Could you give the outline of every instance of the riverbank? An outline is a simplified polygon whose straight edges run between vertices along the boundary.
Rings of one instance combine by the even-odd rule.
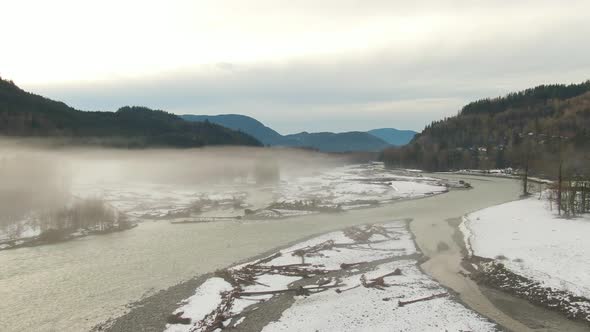
[[[470,176],[468,180],[474,187],[470,190],[451,190],[447,193],[416,200],[407,200],[366,209],[353,210],[337,215],[310,215],[278,220],[203,223],[176,225],[158,222],[141,223],[134,231],[117,233],[104,237],[93,236],[55,245],[7,251],[0,254],[0,288],[6,291],[0,304],[0,331],[36,330],[41,331],[73,331],[88,330],[101,322],[126,315],[132,323],[131,316],[145,309],[136,319],[148,319],[152,316],[167,315],[173,311],[177,302],[192,295],[202,276],[241,261],[245,262],[262,253],[270,253],[280,247],[320,234],[370,222],[385,223],[394,219],[411,218],[410,228],[415,235],[418,249],[431,260],[422,265],[422,269],[446,287],[459,291],[461,300],[470,306],[486,298],[471,280],[472,288],[463,289],[455,280],[458,270],[445,265],[445,257],[456,257],[458,266],[463,256],[453,239],[454,229],[445,221],[490,206],[517,199],[520,191],[520,183],[509,179],[479,178]],[[478,312],[499,310],[491,303]],[[457,181],[465,177],[454,175],[437,175]],[[441,242],[448,245],[449,249],[439,252]]]
[[[472,276],[476,281],[527,299],[531,302],[562,313],[568,318],[584,321],[590,327],[590,247],[584,235],[590,232],[590,218],[583,216],[575,218],[565,218],[558,216],[556,211],[551,211],[550,202],[543,197],[530,197],[524,199],[484,209],[466,216],[461,226],[468,249],[467,261],[472,264]]]
[[[158,322],[143,307],[116,321],[107,331],[125,331],[131,328],[143,330],[165,330],[170,332],[203,331],[221,326],[242,331],[261,331],[358,330],[390,330],[392,325],[401,328],[453,328],[463,330],[496,331],[497,327],[491,322],[461,305],[454,294],[443,288],[423,273],[418,266],[423,257],[417,251],[407,227],[408,220],[377,225],[358,226],[318,236],[248,262],[239,264],[201,279],[194,295],[182,301],[166,319],[161,314]],[[143,321],[142,316],[149,320]]]
[[[428,226],[423,228],[426,233],[432,232],[434,227],[446,226],[446,222],[442,219],[445,215],[456,216],[487,206],[488,202],[501,202],[511,198],[515,200],[518,196],[519,185],[512,181],[480,178],[471,180],[476,181],[477,185],[471,190],[451,190],[448,194],[416,200],[410,200],[371,209],[349,211],[346,215],[339,215],[337,219],[332,216],[308,216],[289,219],[288,223],[294,225],[298,222],[302,226],[296,230],[308,230],[312,227],[324,226],[328,223],[335,223],[344,226],[351,221],[358,223],[364,221],[386,222],[388,218],[406,216],[420,216],[420,221],[413,220],[410,225],[411,228],[415,223]],[[177,308],[168,304],[175,302],[165,295],[173,296],[177,302],[192,295],[195,288],[190,291],[190,287],[178,286],[173,287],[170,292],[162,292],[151,299],[147,299],[125,316],[115,321],[116,329],[121,331],[131,327],[139,322],[144,320],[154,323],[154,314],[161,318],[157,319],[161,327],[166,317],[161,311],[155,313],[154,308],[163,308],[160,304],[167,303],[168,314]],[[439,241],[435,241],[429,254],[434,256],[440,247]],[[460,181],[461,177],[449,176],[449,180]],[[186,289],[184,297],[179,295],[179,289]],[[194,286],[200,284],[192,279],[189,283]],[[444,241],[452,242],[451,236]],[[452,203],[450,202],[462,202],[462,204]],[[427,247],[422,243],[427,250],[432,247]],[[459,208],[459,212],[452,211]]]
[[[58,243],[65,242],[93,235],[104,235],[129,230],[137,227],[137,224],[133,223],[123,226],[117,226],[104,229],[90,228],[92,229],[79,229],[73,230],[69,229],[61,230],[51,229],[36,236],[15,239],[11,239],[0,241],[0,251],[14,249],[29,247],[33,247]]]
[[[444,207],[437,210],[443,214],[438,216],[417,212],[414,208],[405,207],[401,209],[390,209],[403,214],[409,208],[416,217],[410,223],[410,227],[419,230],[414,232],[417,245],[430,250],[429,256],[417,259],[421,263],[420,270],[428,273],[444,286],[458,303],[462,303],[499,323],[502,329],[517,331],[587,331],[586,327],[539,307],[535,306],[504,293],[493,292],[485,287],[481,287],[468,277],[468,271],[461,266],[462,260],[466,253],[458,227],[461,218],[439,219],[448,212]],[[175,287],[169,292],[163,292],[151,299],[147,299],[126,315],[114,321],[110,331],[124,331],[137,326],[148,329],[164,330],[166,318],[178,308],[178,303],[194,294],[204,281],[215,276],[210,273],[207,277],[199,278],[198,282],[190,282],[191,286],[184,288],[184,297],[177,291],[184,286]],[[239,326],[231,328],[243,331],[260,331],[270,320],[279,321],[283,314],[298,301],[291,296],[282,296],[271,299],[265,304],[261,304],[258,309],[249,313],[251,319],[245,319]],[[513,181],[497,183],[495,179],[478,178],[473,191],[451,191],[450,195],[457,194],[468,202],[474,195],[478,196],[478,189],[507,185],[513,186],[513,199],[518,199],[519,184]],[[332,303],[330,299],[321,299],[317,296],[309,296],[309,300],[315,308],[322,303]],[[423,203],[421,205],[434,209],[433,198],[427,198],[422,200],[402,203],[407,204]],[[365,317],[358,317],[358,321],[364,322],[374,311],[370,309],[364,312]],[[305,311],[305,304],[300,308],[294,307],[293,311],[300,317]],[[154,312],[154,308],[163,309],[159,304],[168,303],[165,311]],[[316,326],[324,326],[325,320],[315,320]],[[398,318],[398,323],[403,325],[404,319],[412,316]],[[266,257],[272,253],[269,252],[250,261]],[[331,297],[332,292],[323,292],[326,296]],[[275,323],[274,328],[287,325]],[[287,324],[297,326],[296,320]],[[334,303],[340,303],[337,298],[333,298]],[[373,307],[380,307],[382,300]],[[317,316],[310,315],[310,322]],[[252,324],[253,321],[266,323]],[[175,297],[176,303],[169,296]],[[393,314],[388,310],[388,317]],[[378,316],[379,309],[374,312]],[[394,208],[397,204],[388,207]],[[298,285],[310,285],[306,283]]]

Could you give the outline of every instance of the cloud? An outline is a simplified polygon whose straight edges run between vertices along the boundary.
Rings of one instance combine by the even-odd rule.
[[[164,8],[149,1],[137,14],[138,19],[131,22],[126,14],[134,6],[122,8],[111,23],[95,29],[82,24],[79,29],[95,39],[78,39],[83,50],[78,54],[66,53],[73,48],[62,38],[56,40],[55,54],[39,55],[21,64],[16,56],[9,56],[5,68],[15,68],[12,78],[26,88],[86,110],[114,110],[123,105],[144,105],[174,112],[203,114],[238,113],[251,115],[282,132],[321,130],[338,131],[390,126],[418,130],[431,121],[456,113],[463,104],[478,98],[494,96],[544,83],[577,82],[590,78],[590,46],[585,38],[590,32],[590,23],[586,18],[590,5],[587,1],[572,1],[566,6],[553,1],[403,1],[259,1],[206,1],[197,6],[193,1],[180,1]],[[108,0],[100,12],[108,15]],[[88,15],[91,22],[98,20],[94,15]],[[59,81],[51,77],[73,78]],[[47,79],[26,79],[33,76]],[[56,32],[70,31],[64,27]]]

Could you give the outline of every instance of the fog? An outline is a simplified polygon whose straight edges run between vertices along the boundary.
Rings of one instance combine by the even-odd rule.
[[[323,169],[345,164],[348,160],[344,157],[297,149],[226,147],[215,147],[188,149],[161,149],[127,150],[118,149],[57,147],[48,145],[46,141],[2,139],[0,143],[0,241],[3,232],[14,238],[27,235],[27,229],[34,226],[42,231],[63,225],[64,215],[74,219],[89,219],[91,214],[95,217],[114,214],[96,207],[98,201],[108,205],[108,199],[104,196],[115,191],[122,197],[128,192],[134,191],[132,200],[141,203],[142,196],[155,195],[177,190],[196,192],[215,192],[221,185],[224,192],[243,191],[271,185],[285,178],[310,175]],[[72,225],[80,226],[79,222]]]

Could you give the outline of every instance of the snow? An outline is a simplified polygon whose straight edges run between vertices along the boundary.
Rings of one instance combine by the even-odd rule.
[[[412,260],[404,260],[383,264],[365,275],[369,279],[379,277],[399,268],[404,272],[401,276],[386,277],[384,282],[395,285],[382,289],[359,287],[339,293],[329,291],[306,297],[297,297],[294,305],[284,311],[279,320],[264,327],[264,332],[283,331],[445,331],[457,331],[461,330],[478,331],[496,331],[494,325],[460,304],[447,297],[437,298],[400,307],[398,301],[416,299],[447,292],[442,287],[422,273],[416,266],[416,262]],[[356,285],[360,283],[360,273],[343,279],[346,285]]]
[[[34,237],[40,235],[41,230],[35,219],[35,215],[30,214],[24,217],[26,218],[15,223],[7,226],[6,225],[4,229],[0,228],[0,241],[9,240],[14,238],[18,238],[22,239]]]
[[[551,211],[547,199],[529,198],[480,210],[467,216],[461,228],[463,231],[471,250],[475,255],[499,260],[512,272],[540,282],[546,286],[590,298],[590,241],[586,240],[590,232],[590,215],[572,219],[559,218],[555,210]]]
[[[293,254],[298,250],[324,244],[329,241],[335,245],[315,252],[308,252],[305,256],[305,265],[301,269],[322,269],[328,272],[322,276],[332,278],[328,285],[334,285],[337,281],[329,272],[345,273],[338,283],[342,292],[338,293],[331,289],[308,296],[295,296],[295,304],[284,311],[280,319],[267,325],[263,331],[378,331],[407,330],[419,331],[428,330],[456,330],[495,331],[495,325],[457,302],[435,281],[420,271],[417,260],[410,255],[418,253],[405,223],[399,220],[389,223],[375,226],[384,228],[388,236],[373,232],[367,243],[349,238],[346,230],[327,233],[299,243],[282,250],[279,255],[264,263],[254,261],[237,265],[228,270],[234,272],[243,271],[244,267],[257,263],[261,266],[283,266],[301,263],[301,256]],[[226,281],[215,277],[206,281],[175,313],[184,312],[182,317],[191,319],[191,325],[167,325],[167,332],[184,332],[189,330],[223,301],[218,293],[232,289]],[[242,286],[244,292],[253,292],[285,289],[303,277],[298,275],[283,275],[274,273],[258,274],[253,285]],[[248,319],[248,310],[255,303],[259,310],[262,303],[271,299],[274,295],[255,295],[235,298],[228,315],[236,317],[235,322],[229,319],[223,324],[235,326]],[[385,282],[391,286],[380,289],[361,286],[362,274],[369,280],[392,272],[399,268],[402,274],[386,277]],[[443,293],[445,296],[400,307],[398,302],[422,298]],[[345,263],[350,264],[364,262],[364,273],[355,268],[343,271],[340,264]],[[368,262],[378,264],[366,271]],[[371,226],[360,226],[365,230],[372,230]]]
[[[262,275],[257,280],[258,284],[244,287],[244,292],[255,292],[272,290],[283,289],[287,289],[290,284],[301,279],[300,277],[279,275],[273,274],[275,275]],[[235,300],[232,308],[232,312],[237,314],[242,312],[254,303],[254,300],[267,300],[273,297],[271,295],[262,295],[258,296],[250,296],[246,298],[240,298]]]
[[[73,188],[74,194],[78,197],[99,197],[110,204],[118,210],[132,217],[152,219],[164,218],[173,219],[176,214],[181,214],[193,211],[192,207],[199,207],[199,214],[203,215],[212,209],[216,212],[215,216],[236,216],[242,214],[244,206],[240,206],[248,195],[245,191],[237,190],[223,186],[204,188],[197,186],[170,185],[128,182],[124,183],[76,183]],[[236,210],[235,202],[239,205]]]
[[[349,206],[358,206],[365,202],[386,203],[402,198],[420,197],[444,192],[447,190],[441,180],[403,171],[404,174],[400,174],[400,170],[394,170],[386,169],[382,163],[372,163],[361,165],[354,165],[336,168],[307,177],[287,178],[277,190],[278,202],[294,202],[315,199],[323,205],[340,205],[345,209]]]
[[[357,208],[368,207],[401,199],[420,197],[446,192],[448,183],[442,180],[424,176],[414,172],[386,169],[382,163],[372,163],[331,168],[305,176],[284,174],[279,182],[262,187],[249,184],[209,184],[205,186],[197,184],[169,184],[136,182],[76,181],[72,187],[73,195],[80,198],[94,197],[100,198],[118,210],[137,220],[150,219],[164,219],[178,221],[192,220],[198,217],[221,217],[230,218],[243,217],[246,208],[254,211],[247,218],[252,219],[272,219],[290,217],[330,210],[347,210]]]
[[[375,235],[370,238],[371,243],[367,244],[358,244],[351,248],[345,247],[346,248],[337,247],[327,250],[321,251],[321,255],[305,257],[305,262],[314,265],[321,265],[326,269],[335,271],[340,269],[340,264],[345,263],[370,262],[395,256],[399,256],[410,255],[416,253],[416,248],[409,232],[405,231],[402,223],[393,223],[384,225],[386,229],[400,233],[393,238],[389,239]],[[292,255],[296,250],[320,244],[329,240],[333,240],[335,244],[354,244],[354,241],[347,237],[340,231],[322,235],[307,241],[302,242],[286,249],[281,250],[281,255],[265,265],[284,265],[301,263],[301,257]]]
[[[468,174],[475,175],[481,175],[499,177],[503,177],[517,179],[522,177],[522,170],[515,170],[511,168],[506,168],[504,169],[464,169],[453,172],[440,172],[443,173]],[[529,176],[528,179],[529,181],[536,182],[544,184],[552,184],[553,182],[552,180],[536,177]]]
[[[217,307],[221,302],[220,292],[229,291],[233,288],[231,285],[221,278],[214,277],[208,279],[200,286],[196,290],[195,294],[186,300],[184,305],[177,309],[174,313],[184,312],[183,317],[203,317]],[[168,332],[187,332],[191,329],[192,325],[174,324],[167,324],[165,331]]]

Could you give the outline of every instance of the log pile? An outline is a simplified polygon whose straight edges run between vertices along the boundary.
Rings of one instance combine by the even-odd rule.
[[[234,301],[238,296],[238,292],[235,288],[232,291],[226,292],[221,293],[222,301],[218,307],[208,314],[201,320],[196,323],[190,330],[191,331],[212,332],[225,327],[223,323],[227,320],[231,318],[231,309],[233,305]]]
[[[365,274],[361,275],[359,284],[346,288],[339,277],[328,277],[327,273],[343,271],[354,268],[360,268],[370,262],[360,262],[342,263],[339,271],[325,269],[323,265],[313,265],[305,262],[305,257],[324,257],[324,252],[338,248],[357,248],[364,245],[369,245],[387,240],[370,241],[374,235],[380,235],[388,239],[395,239],[396,232],[377,225],[367,225],[369,226],[353,227],[344,230],[344,234],[354,242],[350,243],[337,243],[333,240],[328,240],[317,244],[304,247],[293,251],[291,255],[302,259],[302,263],[279,265],[273,265],[272,261],[282,256],[281,251],[248,264],[241,265],[233,268],[216,271],[215,275],[227,281],[233,288],[229,291],[221,293],[222,300],[219,305],[202,319],[194,324],[190,331],[208,332],[224,328],[227,322],[238,315],[244,316],[244,312],[238,313],[232,313],[232,307],[237,299],[250,299],[254,301],[267,301],[269,295],[286,294],[291,294],[299,296],[307,296],[333,289],[339,294],[361,287],[380,290],[397,285],[385,282],[385,278],[402,275],[402,271],[398,269],[375,278],[369,279]],[[261,276],[278,275],[305,278],[319,277],[314,285],[293,287],[282,289],[274,289],[258,281]],[[399,307],[413,303],[433,299],[444,295],[437,294],[432,296],[408,301],[399,301]],[[170,318],[186,325],[186,320],[181,313]],[[267,290],[248,290],[247,286],[259,285],[270,288]]]
[[[294,251],[291,255],[301,257],[303,264],[305,261],[305,257],[320,256],[324,255],[320,252],[325,250],[329,250],[333,248],[335,244],[333,240],[328,240],[322,243],[312,246],[305,247]]]
[[[389,239],[397,232],[388,231],[385,227],[377,225],[368,225],[363,227],[351,227],[344,230],[343,232],[345,236],[353,240],[357,243],[366,243],[370,242],[370,238],[374,235],[381,235]]]

